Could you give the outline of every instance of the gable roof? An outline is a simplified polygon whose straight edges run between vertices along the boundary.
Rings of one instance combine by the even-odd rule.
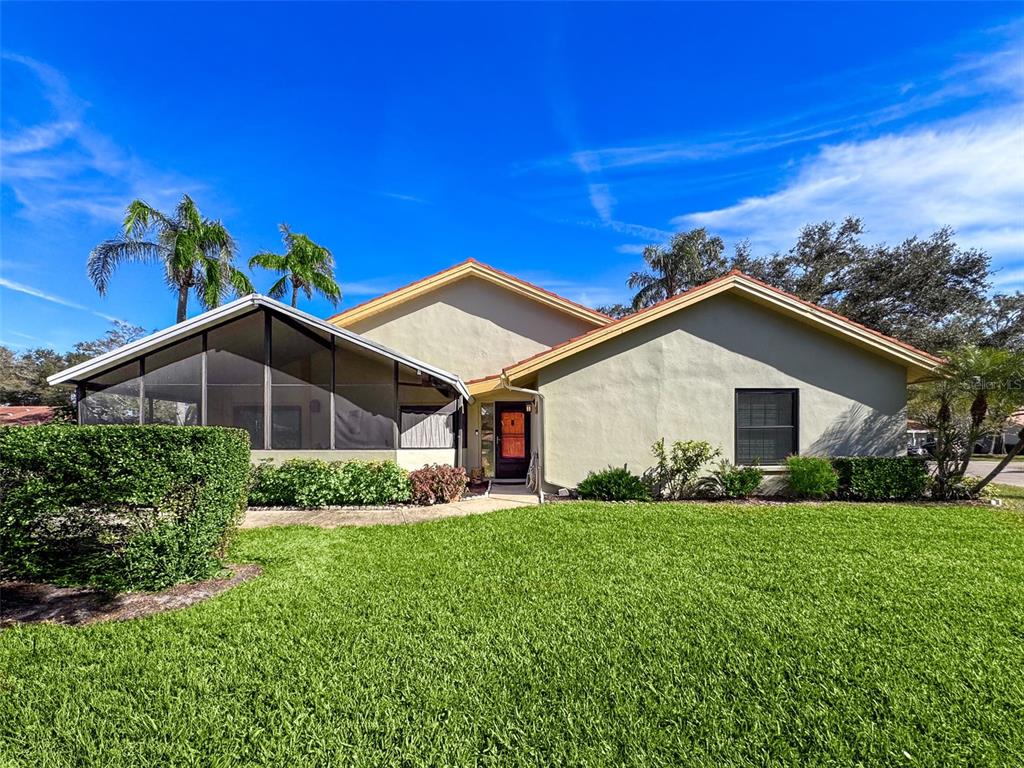
[[[251,294],[210,310],[192,318],[47,377],[47,382],[51,385],[88,378],[154,350],[262,307],[290,318],[313,330],[343,339],[355,345],[416,369],[450,385],[465,398],[470,396],[460,377],[384,346],[351,331],[333,325],[302,311],[260,294]]]
[[[601,313],[471,258],[463,262],[343,311],[327,319],[329,323],[342,327],[348,326],[435,290],[469,277],[476,277],[563,313],[588,322],[597,327],[610,323],[612,319]]]
[[[736,269],[727,274],[663,301],[655,305],[564,342],[504,368],[503,376],[510,380],[520,380],[551,364],[717,295],[729,293],[743,297],[906,367],[908,382],[918,381],[931,374],[943,360],[928,353],[742,273]],[[475,393],[488,386],[489,382],[475,383],[470,389]]]

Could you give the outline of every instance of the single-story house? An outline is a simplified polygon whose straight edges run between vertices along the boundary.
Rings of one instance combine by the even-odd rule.
[[[406,468],[443,460],[498,478],[540,477],[546,490],[575,486],[589,471],[623,463],[639,473],[651,464],[650,447],[658,438],[708,440],[735,464],[781,465],[787,455],[900,455],[905,449],[907,384],[930,376],[940,361],[929,354],[735,271],[619,321],[472,259],[322,320],[260,295],[247,296],[55,375],[50,383],[73,382],[78,386],[80,422],[227,424],[248,429],[255,457],[394,458]]]

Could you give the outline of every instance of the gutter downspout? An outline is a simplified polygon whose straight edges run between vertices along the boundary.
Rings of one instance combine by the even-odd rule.
[[[517,392],[534,396],[538,400],[539,412],[538,426],[537,477],[538,484],[537,491],[539,502],[544,504],[544,493],[543,489],[544,479],[544,462],[543,458],[544,436],[543,422],[544,416],[544,396],[540,391],[516,386],[510,384],[506,372],[501,372],[500,381],[503,388],[509,391]]]

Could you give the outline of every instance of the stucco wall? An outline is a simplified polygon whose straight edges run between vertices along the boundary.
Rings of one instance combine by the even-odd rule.
[[[551,485],[573,487],[591,470],[626,464],[638,474],[651,464],[650,445],[660,437],[672,440],[701,439],[721,447],[726,458],[734,460],[734,393],[736,388],[799,388],[799,450],[801,454],[838,455],[894,455],[901,448],[905,429],[906,369],[740,298],[723,294],[580,353],[538,372],[538,384],[546,399],[543,421],[546,465],[545,478]]]
[[[399,466],[409,471],[419,469],[428,464],[446,464],[454,466],[456,462],[456,452],[454,448],[445,449],[401,449],[397,451],[397,462]]]
[[[351,330],[394,349],[456,374],[466,380],[494,374],[503,367],[593,328],[592,324],[565,314],[476,277],[468,277],[349,326]]]

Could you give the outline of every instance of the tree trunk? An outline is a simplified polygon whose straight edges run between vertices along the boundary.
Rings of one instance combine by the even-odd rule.
[[[186,285],[178,286],[177,317],[176,323],[180,323],[187,319],[187,308],[189,287]]]
[[[1012,451],[1007,454],[988,475],[979,482],[971,491],[971,496],[977,496],[983,489],[987,485],[1024,449],[1024,428],[1022,428],[1018,434],[1018,440]]]
[[[292,292],[291,305],[293,308],[297,307],[297,300],[299,289],[299,284],[293,277],[292,281]]]

